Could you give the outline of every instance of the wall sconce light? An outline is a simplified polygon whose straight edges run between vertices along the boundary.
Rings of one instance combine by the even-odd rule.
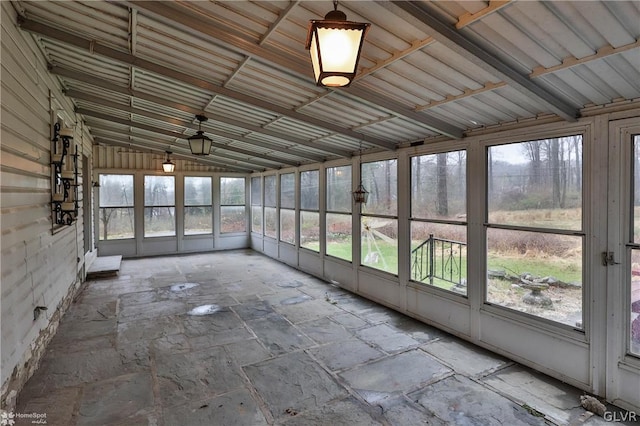
[[[211,148],[212,144],[212,140],[205,135],[201,128],[202,122],[207,121],[208,118],[202,115],[196,115],[196,118],[199,122],[199,129],[196,134],[188,138],[188,140],[190,147],[191,153],[195,155],[209,155]]]
[[[324,20],[310,20],[305,48],[310,51],[316,84],[320,86],[335,87],[348,87],[355,77],[365,35],[371,24],[347,21],[346,14],[337,10],[338,1],[334,0],[334,10],[327,13]]]
[[[367,204],[369,192],[365,188],[362,183],[361,155],[362,151],[362,141],[360,141],[358,165],[360,172],[359,171],[360,178],[360,182],[356,190],[352,193],[355,204]]]
[[[170,157],[171,151],[166,151],[167,154],[166,161],[162,163],[163,172],[168,173],[173,173],[175,169],[175,163],[173,163],[170,159]]]

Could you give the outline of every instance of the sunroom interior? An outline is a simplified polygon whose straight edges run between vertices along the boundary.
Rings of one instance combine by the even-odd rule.
[[[68,306],[82,289],[90,266],[100,257],[121,256],[126,259],[208,252],[215,263],[216,251],[250,249],[588,392],[627,410],[640,412],[640,4],[636,1],[342,1],[337,4],[327,1],[14,1],[2,2],[2,402],[29,380]],[[348,88],[317,86],[306,42],[309,23],[337,7],[352,21],[369,23],[356,74]],[[188,141],[201,130],[212,143],[205,155],[193,155]]]

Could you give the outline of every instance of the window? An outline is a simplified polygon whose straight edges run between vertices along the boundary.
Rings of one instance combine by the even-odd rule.
[[[144,237],[176,236],[175,225],[175,180],[174,176],[154,176],[146,175],[144,179]]]
[[[411,280],[434,286],[461,294],[467,295],[467,271],[466,183],[466,151],[456,151],[411,157]]]
[[[630,242],[627,245],[631,253],[630,290],[630,335],[629,352],[640,357],[640,135],[633,136],[633,143],[632,168],[633,173],[632,182],[632,195],[631,200],[633,204],[631,210],[632,217],[629,235]]]
[[[583,282],[583,252],[584,240],[582,210],[582,135],[492,146],[487,149],[487,200],[488,204],[486,236],[487,240],[487,302],[578,328],[582,328]]]
[[[245,178],[239,177],[222,177],[220,180],[221,213],[220,211],[220,233],[246,232],[245,192]]]
[[[332,256],[340,258],[348,261],[352,261],[352,222],[351,209],[352,207],[351,166],[342,166],[340,167],[331,167],[326,169],[326,188],[327,192],[326,197],[327,209],[326,218],[326,254]]]
[[[252,177],[251,180],[251,232],[262,234],[263,231],[262,226],[262,177]]]
[[[212,221],[212,194],[211,185],[212,181],[211,177],[184,177],[184,235],[210,234],[213,232]]]
[[[295,244],[295,174],[290,173],[280,175],[280,240],[291,244]]]
[[[300,173],[300,246],[314,251],[319,252],[320,247],[319,210],[319,170],[305,171]]]
[[[133,175],[121,175],[101,174],[99,177],[100,186],[99,193],[99,240],[113,240],[134,238],[134,179]]]
[[[264,180],[264,235],[273,238],[277,238],[277,222],[276,199],[276,175],[266,176]]]
[[[398,236],[397,203],[397,159],[387,160],[361,164],[362,183],[369,192],[369,198],[366,204],[362,204],[361,227],[361,264],[373,268],[395,274],[398,274],[398,246],[397,242]]]

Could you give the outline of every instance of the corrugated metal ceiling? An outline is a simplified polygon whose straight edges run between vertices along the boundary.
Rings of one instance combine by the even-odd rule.
[[[193,160],[235,171],[275,168],[353,155],[360,149],[393,149],[401,144],[442,136],[461,137],[470,129],[551,114],[570,121],[578,117],[581,108],[640,98],[640,1],[494,1],[398,2],[344,1],[339,4],[350,20],[371,22],[356,82],[350,88],[330,90],[314,86],[308,53],[304,48],[308,20],[321,18],[334,7],[331,1],[191,1],[169,2],[139,1],[14,1],[23,29],[33,33],[52,65],[51,72],[58,75],[99,143],[163,151],[170,147],[181,155],[189,156],[186,138],[197,129],[196,113],[211,117],[202,128],[214,141],[214,155]]]

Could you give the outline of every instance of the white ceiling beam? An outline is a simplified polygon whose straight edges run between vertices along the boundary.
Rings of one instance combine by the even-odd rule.
[[[179,3],[173,2],[143,1],[129,1],[125,4],[155,15],[162,19],[166,19],[207,36],[221,45],[249,56],[260,59],[311,83],[312,68],[309,60],[303,61],[292,55],[272,49],[268,49],[249,40],[240,32],[218,22],[207,20],[194,16],[192,12],[181,7]],[[458,139],[463,137],[463,130],[442,120],[424,113],[419,113],[411,108],[383,95],[373,95],[371,90],[355,82],[348,88],[336,90],[337,93],[349,94],[393,113],[418,122],[435,132]],[[395,143],[393,148],[375,143],[369,137],[354,137],[359,140],[363,140],[386,149],[395,149]],[[342,133],[334,128],[336,133]],[[301,45],[305,40],[300,40]]]
[[[169,130],[161,129],[154,126],[122,119],[107,114],[83,108],[80,108],[75,111],[79,114],[123,125],[140,129],[154,133],[163,135],[179,139],[186,140],[186,138],[183,134]],[[229,146],[228,145],[213,141],[211,145],[219,148],[237,152],[251,156],[269,159],[283,165],[298,166],[301,164],[295,161],[276,158],[266,154],[258,154],[254,152],[240,148]]]
[[[224,116],[210,113],[193,107],[156,96],[118,86],[106,80],[95,77],[87,74],[57,66],[48,68],[52,74],[79,81],[104,89],[168,107],[175,110],[190,113],[194,115],[204,115],[211,120],[248,130],[252,132],[273,137],[282,141],[303,146],[307,146],[316,150],[343,157],[350,158],[352,154],[350,151],[332,147],[315,144],[310,140],[298,138],[275,131]],[[303,150],[304,149],[287,148],[286,152],[305,158],[320,162],[325,161],[325,157],[319,154],[313,154]],[[82,96],[82,92],[73,92],[80,93],[78,96]]]
[[[200,127],[192,122],[188,122],[137,108],[123,105],[97,96],[91,95],[75,90],[66,90],[64,93],[73,98],[84,100],[94,104],[104,106],[136,115],[142,116],[173,125],[184,127],[185,129],[198,130]],[[278,151],[292,155],[299,156],[315,161],[321,162],[326,159],[322,156],[305,153],[300,153],[296,150],[289,147],[280,147],[274,144],[254,140],[233,134],[218,130],[212,131],[204,131],[227,139],[236,141],[269,149],[273,151]],[[181,139],[185,139],[188,137],[183,131]]]
[[[463,28],[483,18],[484,17],[496,12],[511,3],[511,0],[491,0],[488,6],[482,9],[477,12],[473,13],[468,12],[459,17],[455,28],[459,29]]]
[[[154,144],[144,143],[138,143],[134,141],[117,139],[106,137],[98,136],[94,138],[95,143],[102,145],[118,146],[128,148],[134,148],[151,152],[151,153],[156,152],[164,154],[167,150]],[[258,171],[262,171],[265,169],[257,169],[248,167],[234,166],[230,166],[225,163],[220,163],[212,160],[207,161],[190,157],[186,154],[181,154],[180,151],[172,151],[172,159],[179,159],[196,162],[210,166],[212,166],[232,172],[249,173]]]
[[[328,122],[263,100],[244,93],[238,92],[205,80],[133,55],[114,49],[92,40],[64,31],[52,26],[19,16],[19,26],[24,30],[86,50],[93,54],[97,54],[118,62],[136,67],[180,82],[214,94],[218,94],[244,103],[252,106],[276,113],[283,116],[333,132],[354,138],[358,140],[362,140],[387,150],[395,150],[396,146],[393,142],[350,130],[334,123]]]
[[[436,40],[481,68],[509,84],[510,86],[536,101],[546,106],[549,110],[568,121],[576,121],[579,116],[579,110],[567,102],[531,80],[527,76],[522,74],[501,59],[481,47],[457,31],[454,26],[446,22],[432,11],[428,9],[425,4],[416,2],[395,1],[389,2],[379,1],[378,3],[410,22],[415,22],[423,25]]]
[[[640,39],[635,41],[635,42],[615,48],[609,45],[601,48],[594,54],[582,58],[570,57],[563,59],[561,64],[547,68],[541,66],[533,69],[532,73],[528,74],[530,78],[535,78],[547,74],[566,69],[591,61],[600,59],[636,48],[640,48]]]

